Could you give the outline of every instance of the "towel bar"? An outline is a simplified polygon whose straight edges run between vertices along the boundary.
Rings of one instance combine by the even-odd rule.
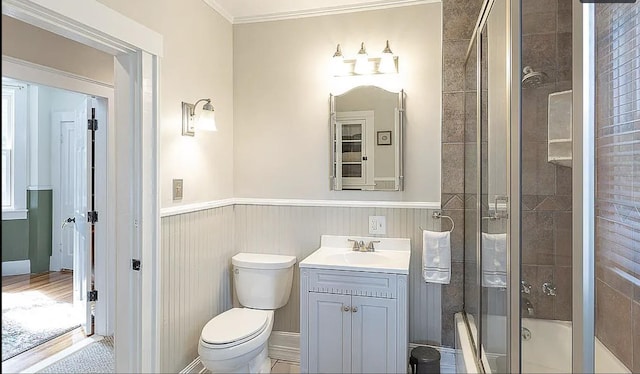
[[[455,228],[455,224],[453,219],[450,216],[444,215],[443,216],[441,211],[435,211],[431,214],[434,219],[447,218],[451,221],[452,227],[449,231],[449,232],[453,232]],[[424,230],[420,225],[419,227],[423,232]]]

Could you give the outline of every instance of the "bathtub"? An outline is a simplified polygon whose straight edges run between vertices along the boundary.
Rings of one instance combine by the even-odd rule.
[[[530,332],[530,339],[522,341],[522,373],[571,373],[572,329],[571,322],[524,318],[521,326]],[[472,347],[472,340],[461,312],[456,317],[456,370],[460,373],[478,373],[479,371],[475,364],[474,351]],[[595,345],[595,365],[596,373],[631,373],[596,337]],[[497,368],[501,372],[505,372],[506,368],[502,367],[506,361],[497,354],[486,353],[483,358],[483,366],[488,374],[492,368]],[[506,347],[506,334],[493,328],[491,332],[494,338],[490,338],[496,346]],[[505,316],[489,316],[487,323],[506,329]],[[468,321],[473,324],[473,318]]]

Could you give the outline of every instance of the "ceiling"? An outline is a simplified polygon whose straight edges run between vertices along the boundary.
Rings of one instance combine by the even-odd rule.
[[[440,2],[440,0],[203,0],[233,24],[259,22],[306,17],[351,12],[421,4],[425,3]]]

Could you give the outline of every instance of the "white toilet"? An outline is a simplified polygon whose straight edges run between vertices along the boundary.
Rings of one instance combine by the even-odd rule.
[[[202,364],[213,373],[270,373],[271,364],[268,355],[268,339],[272,330],[275,310],[285,305],[288,301],[292,287],[293,269],[297,257],[280,255],[240,253],[232,257],[233,271],[233,282],[238,299],[243,308],[233,308],[211,319],[203,328],[199,342],[198,351]]]

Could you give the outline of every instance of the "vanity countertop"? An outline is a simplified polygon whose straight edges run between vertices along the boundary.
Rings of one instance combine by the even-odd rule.
[[[390,238],[346,236],[322,235],[321,240],[321,246],[298,264],[302,268],[315,268],[385,273],[408,274],[411,250],[409,238]],[[377,241],[374,252],[361,252],[352,250],[353,244],[348,239],[363,241],[366,245],[371,241]]]

